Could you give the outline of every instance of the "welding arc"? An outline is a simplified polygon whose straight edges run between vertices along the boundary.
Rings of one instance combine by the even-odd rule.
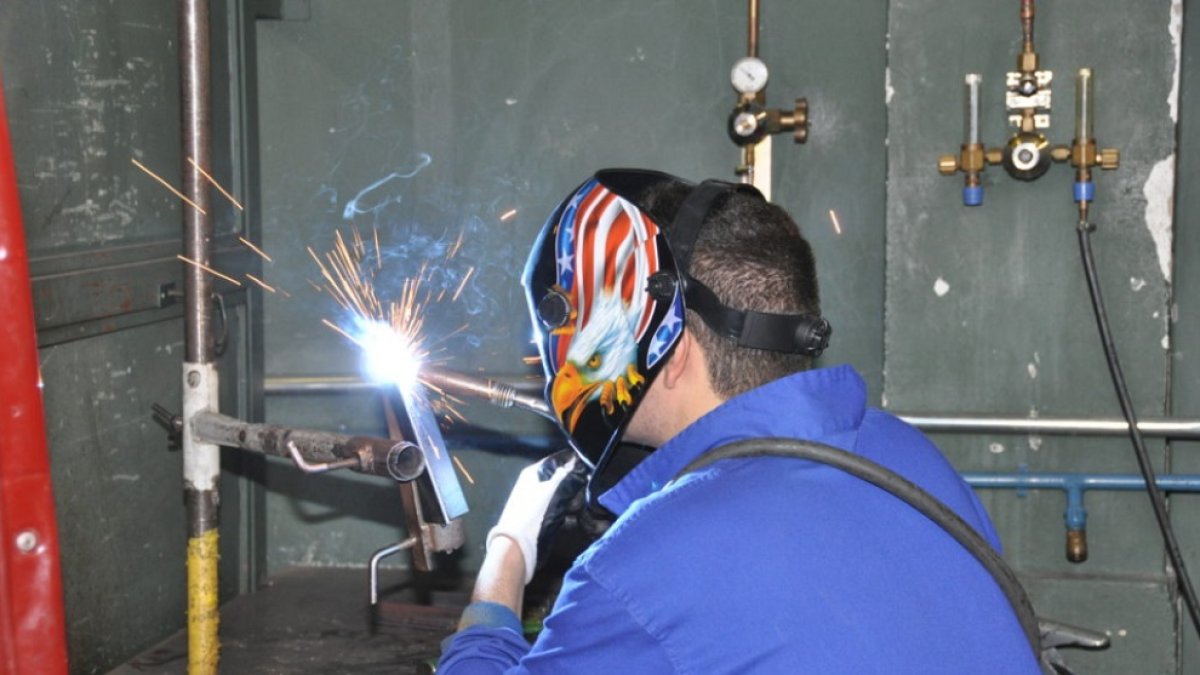
[[[675,475],[674,480],[721,460],[756,457],[788,457],[805,460],[833,467],[880,488],[915,509],[945,531],[979,561],[996,582],[1009,602],[1034,653],[1041,655],[1041,632],[1037,617],[1025,591],[1014,572],[995,549],[969,524],[938,499],[898,474],[866,458],[836,447],[813,441],[784,438],[754,438],[726,444],[699,456]]]
[[[1095,226],[1085,221],[1078,224],[1077,233],[1089,294],[1109,371],[1122,412],[1127,423],[1136,458],[1162,535],[1169,560],[1175,571],[1178,587],[1196,631],[1200,636],[1200,606],[1168,516],[1165,499],[1157,483],[1155,472],[1143,439],[1119,361],[1105,307],[1090,241],[1090,233]]]

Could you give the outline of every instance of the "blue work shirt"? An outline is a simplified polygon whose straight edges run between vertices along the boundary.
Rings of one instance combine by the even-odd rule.
[[[480,621],[448,638],[438,671],[440,675],[499,673],[686,673],[699,675],[761,673],[948,674],[1041,672],[1013,609],[983,566],[937,525],[889,493],[833,468],[791,458],[769,457],[720,461],[671,482],[680,469],[707,450],[753,437],[786,437],[817,441],[854,452],[899,473],[948,505],[998,549],[1000,542],[980,502],[945,458],[919,431],[890,414],[865,407],[866,387],[854,369],[843,366],[797,373],[728,400],[655,451],[599,500],[619,517],[609,531],[578,558],[566,576],[559,598],[532,648],[522,637],[517,616],[497,605],[472,605],[466,613],[467,622]]]

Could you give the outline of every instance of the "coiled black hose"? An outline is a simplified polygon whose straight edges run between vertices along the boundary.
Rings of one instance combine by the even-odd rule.
[[[1145,445],[1123,375],[1109,324],[1090,242],[1090,234],[1095,225],[1082,220],[1076,228],[1090,297],[1108,367],[1122,412],[1127,423],[1141,473],[1146,483],[1147,493],[1150,498],[1170,563],[1175,570],[1179,591],[1187,608],[1196,631],[1200,635],[1200,611],[1196,595],[1170,523],[1163,494],[1157,485],[1155,472]]]

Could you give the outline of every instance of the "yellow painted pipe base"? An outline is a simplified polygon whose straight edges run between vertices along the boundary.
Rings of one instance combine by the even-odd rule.
[[[219,652],[218,567],[219,554],[218,531],[214,529],[188,540],[187,559],[188,608],[188,675],[215,675],[218,671]]]

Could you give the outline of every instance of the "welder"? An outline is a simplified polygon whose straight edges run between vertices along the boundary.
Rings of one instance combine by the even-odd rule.
[[[821,314],[813,253],[790,216],[749,186],[713,181],[695,184],[652,170],[601,170],[571,193],[548,219],[530,255],[523,280],[547,378],[546,397],[574,453],[554,456],[523,470],[495,527],[490,531],[475,591],[457,632],[446,641],[438,673],[466,673],[1036,673],[1042,670],[1017,612],[988,570],[943,528],[894,494],[832,466],[769,452],[732,456],[722,450],[752,439],[775,439],[831,448],[906,479],[956,515],[991,548],[999,549],[998,536],[973,492],[926,437],[892,415],[867,407],[865,382],[849,365],[813,368],[832,331]],[[575,560],[535,642],[525,640],[520,619],[525,584],[533,577],[548,513],[560,513],[568,476],[590,475],[589,497],[617,517],[610,529]],[[640,463],[617,468],[614,458],[619,442],[652,448]],[[601,490],[601,475],[614,483]]]

